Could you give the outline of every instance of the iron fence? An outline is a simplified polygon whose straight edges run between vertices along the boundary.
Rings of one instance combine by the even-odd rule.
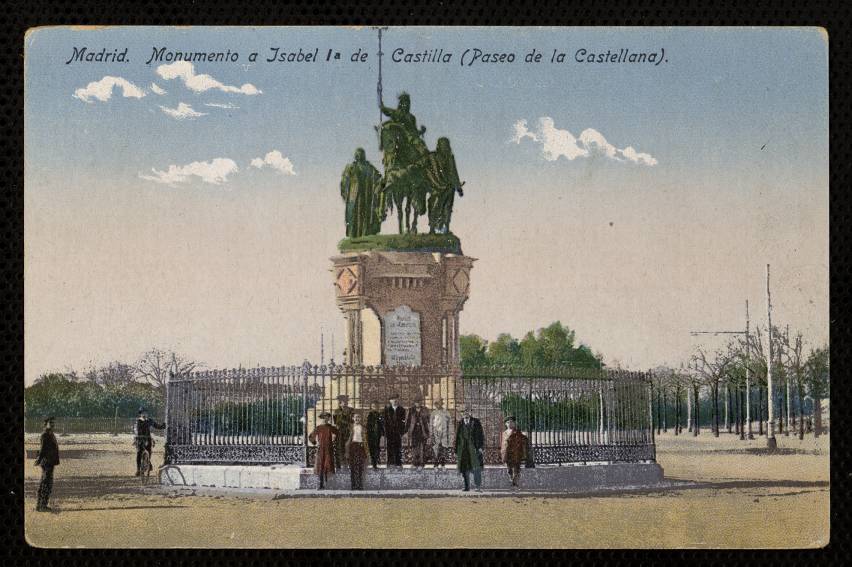
[[[136,418],[130,417],[81,417],[56,415],[54,425],[54,430],[57,435],[90,434],[103,433],[116,434],[133,434]],[[25,433],[40,433],[44,427],[42,416],[33,417],[28,415],[24,420]],[[158,430],[153,430],[153,434],[159,434]]]
[[[485,464],[499,464],[504,418],[512,414],[528,438],[534,463],[613,462],[650,461],[656,459],[651,421],[650,384],[645,373],[610,370],[567,368],[526,370],[493,368],[468,370],[444,367],[383,367],[313,366],[307,364],[300,366],[229,370],[203,371],[169,381],[167,391],[166,460],[170,463],[289,463],[312,464],[316,450],[305,437],[316,427],[321,413],[330,412],[334,421],[350,410],[340,409],[344,404],[363,417],[364,424],[373,401],[383,409],[393,395],[407,411],[418,397],[427,409],[432,408],[439,397],[456,423],[466,408],[482,422],[485,434]],[[411,449],[403,440],[403,463],[411,463]],[[384,438],[381,444],[381,462],[387,461]],[[454,453],[449,451],[447,462],[454,462]]]

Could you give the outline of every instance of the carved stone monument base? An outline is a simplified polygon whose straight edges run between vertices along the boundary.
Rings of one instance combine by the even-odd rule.
[[[459,315],[469,295],[470,273],[475,258],[444,252],[393,251],[369,251],[344,253],[331,259],[337,303],[346,320],[346,364],[359,365],[456,366],[459,362]]]

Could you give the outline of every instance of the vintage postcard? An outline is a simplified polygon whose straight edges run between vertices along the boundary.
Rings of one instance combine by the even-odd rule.
[[[30,29],[25,38],[25,525],[28,544],[50,548],[817,548],[829,544],[830,459],[828,35],[822,28],[364,27],[50,27]]]

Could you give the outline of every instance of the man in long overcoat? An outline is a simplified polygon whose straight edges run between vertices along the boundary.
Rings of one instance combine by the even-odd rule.
[[[429,434],[429,415],[426,409],[422,404],[423,400],[420,396],[414,399],[414,406],[408,410],[406,421],[406,432],[412,453],[412,463],[415,468],[423,468],[425,459],[425,449]]]
[[[380,453],[380,443],[381,439],[385,434],[384,422],[385,418],[379,402],[373,401],[371,405],[371,410],[367,417],[367,440],[372,468],[377,469]]]
[[[314,467],[314,471],[319,477],[319,485],[318,489],[324,489],[326,480],[328,475],[334,474],[335,470],[334,459],[334,442],[338,435],[338,429],[327,422],[331,416],[328,412],[324,412],[319,415],[320,423],[310,434],[308,438],[311,443],[318,445]]]
[[[337,397],[338,403],[338,408],[333,411],[333,424],[338,430],[338,436],[335,445],[335,461],[337,470],[348,463],[345,450],[345,444],[349,436],[353,420],[354,409],[348,406],[349,399],[347,395],[342,394]]]
[[[384,418],[384,423],[387,448],[387,463],[388,467],[394,466],[398,467],[402,466],[401,450],[402,446],[401,438],[405,432],[406,420],[406,411],[399,403],[399,399],[398,395],[394,394],[389,397],[389,405],[385,407]]]
[[[481,471],[483,466],[484,438],[484,432],[480,420],[473,417],[470,409],[465,409],[462,420],[458,424],[456,432],[456,445],[457,467],[464,480],[464,491],[469,491],[470,486],[469,479],[470,471],[474,473],[474,482],[477,493],[481,491]]]
[[[48,417],[44,422],[44,430],[41,436],[40,449],[36,458],[35,465],[42,467],[42,474],[38,492],[37,504],[36,511],[50,511],[48,504],[53,485],[53,481],[54,467],[60,464],[58,444],[53,429],[54,417]]]

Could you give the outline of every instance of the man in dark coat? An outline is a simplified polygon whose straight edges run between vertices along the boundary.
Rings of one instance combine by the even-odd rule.
[[[138,418],[135,427],[135,436],[134,441],[137,450],[136,463],[136,477],[149,472],[152,468],[150,457],[151,457],[153,445],[151,434],[151,428],[160,429],[165,429],[165,424],[160,424],[149,418],[146,409],[140,406],[138,413]],[[142,471],[142,454],[147,450],[149,454],[149,471]]]
[[[34,465],[42,467],[42,474],[38,491],[36,512],[50,511],[48,504],[53,485],[54,467],[60,464],[58,444],[53,431],[54,417],[48,417],[44,422],[44,430],[41,436],[40,448]]]
[[[425,459],[424,458],[427,440],[429,435],[429,416],[428,412],[422,405],[423,400],[420,396],[414,399],[414,406],[408,410],[406,421],[406,432],[412,453],[412,463],[415,468],[423,468]]]
[[[385,419],[384,414],[381,410],[379,402],[375,401],[371,405],[371,410],[367,417],[367,435],[368,445],[372,468],[376,469],[378,465],[380,453],[380,445],[381,437],[385,435],[384,421]]]
[[[456,434],[456,445],[457,467],[464,480],[464,491],[469,491],[470,486],[469,479],[470,472],[474,472],[474,483],[477,492],[481,492],[481,471],[483,466],[484,432],[480,421],[472,416],[470,409],[465,409],[462,420],[458,424]]]
[[[406,420],[406,412],[404,408],[399,405],[399,399],[398,395],[394,394],[389,399],[389,405],[385,408],[384,415],[384,423],[387,448],[387,463],[388,467],[394,466],[397,467],[402,467],[401,449],[402,445],[401,438],[405,432]]]
[[[348,464],[346,456],[345,445],[349,437],[353,420],[354,409],[348,406],[349,398],[346,394],[337,395],[338,404],[338,408],[333,411],[333,424],[338,429],[339,434],[335,442],[335,455],[336,471]]]
[[[318,489],[324,489],[327,476],[335,473],[334,456],[334,443],[339,434],[338,429],[327,422],[331,416],[329,412],[324,412],[319,415],[320,424],[310,433],[308,438],[310,443],[318,445],[314,467],[314,471],[319,477],[319,484]]]

